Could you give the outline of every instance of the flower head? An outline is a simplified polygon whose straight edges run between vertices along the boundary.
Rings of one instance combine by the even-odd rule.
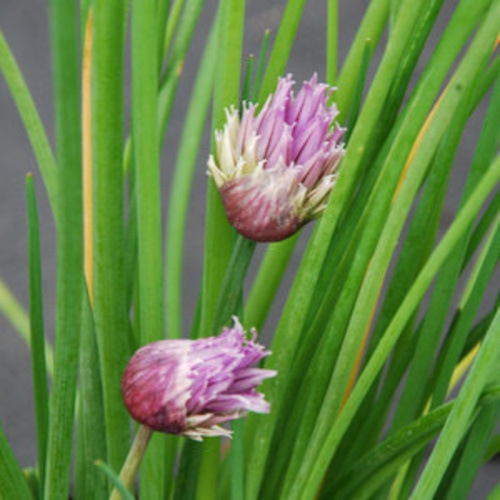
[[[337,168],[345,152],[342,140],[345,130],[333,122],[338,113],[335,104],[328,105],[332,90],[328,85],[318,83],[316,74],[304,84],[296,96],[292,93],[293,81],[290,75],[280,79],[275,93],[270,96],[258,113],[256,104],[244,104],[241,120],[236,109],[226,110],[227,121],[222,131],[216,131],[216,155],[209,158],[208,171],[213,178],[220,192],[229,222],[244,236],[257,241],[279,241],[294,233],[307,222],[322,213],[336,178]]]
[[[275,376],[276,371],[251,367],[270,353],[255,342],[256,331],[252,330],[252,339],[247,341],[244,329],[235,316],[233,328],[225,328],[219,336],[193,340],[182,339],[157,341],[140,348],[131,359],[122,377],[122,392],[125,405],[134,419],[155,430],[190,437],[199,441],[204,436],[230,436],[230,431],[218,425],[243,416],[249,411],[268,413],[271,407],[255,389],[264,379]]]

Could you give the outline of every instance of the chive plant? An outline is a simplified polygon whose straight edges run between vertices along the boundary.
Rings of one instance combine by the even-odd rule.
[[[0,499],[100,498],[286,500],[374,498],[426,500],[432,498],[465,499],[484,463],[500,452],[500,316],[495,271],[500,255],[499,181],[500,177],[500,61],[497,54],[500,0],[371,0],[357,21],[358,29],[340,65],[339,1],[327,0],[324,26],[326,63],[315,71],[327,77],[324,85],[316,75],[294,90],[288,60],[307,6],[304,0],[285,2],[277,32],[263,31],[256,56],[243,52],[246,17],[244,0],[220,0],[209,16],[211,24],[194,82],[167,194],[161,188],[161,151],[188,51],[203,8],[202,0],[82,0],[78,2],[51,0],[49,8],[55,111],[55,140],[52,146],[9,42],[0,30],[0,68],[28,136],[39,170],[27,175],[26,192],[29,268],[29,310],[18,303],[5,282],[0,280],[0,309],[32,350],[37,454],[32,468],[21,469],[6,430],[0,424]],[[182,322],[183,267],[191,192],[196,169],[206,170],[205,234],[198,234],[202,277],[190,329]],[[54,341],[50,343],[45,333],[40,238],[47,221],[39,219],[33,176],[41,178],[57,230],[57,273]],[[457,174],[457,150],[464,137],[475,146],[458,205],[450,215],[443,203]],[[286,272],[293,277],[281,311],[276,300]],[[467,128],[473,113],[487,107],[477,135]],[[443,6],[453,11],[445,26],[435,23]],[[433,48],[421,74],[415,70],[429,44]],[[131,94],[127,97],[125,58],[130,56]],[[267,319],[272,308],[279,318],[273,332]],[[208,152],[202,140],[208,126],[212,141]],[[257,330],[270,340],[266,350],[257,340]],[[299,262],[296,270],[288,264],[294,251]],[[432,30],[439,32],[434,46],[428,39]]]

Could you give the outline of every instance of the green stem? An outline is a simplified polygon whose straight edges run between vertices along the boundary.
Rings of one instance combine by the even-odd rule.
[[[196,495],[196,500],[216,500],[217,496],[218,474],[218,470],[220,450],[220,438],[209,438],[204,440],[201,458]]]
[[[268,248],[253,284],[245,306],[244,322],[249,327],[254,326],[257,330],[261,329],[264,324],[290,259],[294,250],[300,234],[300,232],[283,241],[278,243],[271,244]]]
[[[257,243],[242,236],[239,236],[234,246],[232,254],[226,270],[215,312],[214,321],[212,331],[219,332],[220,328],[228,323],[232,315],[236,313],[241,296],[242,286]]]

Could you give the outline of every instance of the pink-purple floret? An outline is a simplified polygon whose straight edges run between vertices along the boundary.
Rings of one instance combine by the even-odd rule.
[[[327,84],[317,83],[317,77],[315,73],[310,80],[305,82],[296,96],[293,95],[292,89],[294,82],[290,74],[285,78],[280,78],[275,94],[268,99],[256,117],[256,104],[245,104],[238,139],[238,149],[244,153],[245,144],[249,142],[253,131],[258,134],[257,151],[258,157],[266,160],[264,168],[273,168],[281,160],[288,166],[298,168],[297,179],[308,188],[313,187],[325,172],[329,170],[331,163],[338,160],[338,146],[346,130],[337,125],[331,126],[338,113],[335,104],[327,105],[333,90]]]
[[[252,332],[252,339],[247,341],[244,330],[235,317],[235,327],[225,328],[219,336],[195,340],[168,340],[151,343],[138,350],[127,366],[122,381],[122,391],[125,404],[133,417],[141,423],[159,431],[178,434],[203,435],[203,430],[242,416],[249,411],[261,413],[269,412],[269,405],[255,389],[264,379],[274,376],[277,372],[251,367],[270,353],[255,342],[256,332]]]

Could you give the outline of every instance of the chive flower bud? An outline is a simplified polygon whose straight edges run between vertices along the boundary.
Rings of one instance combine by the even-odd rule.
[[[131,359],[122,378],[122,391],[124,403],[133,418],[151,429],[167,433],[186,436],[199,441],[205,436],[230,436],[231,432],[219,425],[225,422],[245,416],[247,412],[268,413],[271,407],[264,399],[264,395],[256,391],[256,387],[265,379],[276,375],[275,371],[251,367],[270,353],[261,345],[255,342],[257,333],[252,328],[252,337],[248,341],[245,331],[235,316],[233,328],[224,328],[219,336],[195,340],[181,339],[156,341],[140,348]]]
[[[215,132],[216,148],[215,156],[210,156],[208,164],[208,173],[212,176],[221,196],[229,222],[243,235],[252,240],[265,242],[279,241],[293,234],[309,221],[319,216],[324,211],[328,198],[336,179],[338,166],[346,151],[341,140],[346,130],[333,122],[338,113],[335,103],[329,104],[333,89],[325,84],[317,83],[317,77],[315,73],[310,80],[305,82],[295,97],[292,90],[293,82],[291,75],[279,79],[275,93],[269,97],[261,110],[257,112],[257,105],[244,103],[241,118],[236,108],[226,109],[227,120],[223,130]]]

